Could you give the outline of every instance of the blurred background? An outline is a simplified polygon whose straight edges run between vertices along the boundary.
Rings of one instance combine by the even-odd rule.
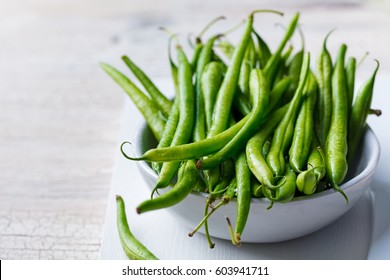
[[[282,10],[286,16],[280,19],[273,15],[256,16],[255,24],[272,48],[283,33],[283,28],[274,24],[280,20],[281,26],[286,25],[296,11],[301,11],[301,27],[305,35],[305,46],[308,51],[317,54],[327,33],[333,28],[337,28],[327,43],[333,54],[342,42],[349,46],[348,53],[360,59],[369,51],[369,56],[359,68],[358,75],[364,77],[374,69],[373,57],[381,62],[380,75],[390,73],[390,31],[390,0],[298,0],[294,1],[270,0],[211,0],[207,1],[187,0],[138,1],[130,0],[0,0],[0,259],[98,259],[101,242],[108,194],[115,162],[122,111],[125,95],[99,68],[99,62],[105,61],[123,70],[120,55],[127,54],[154,79],[169,77],[169,67],[167,57],[167,34],[157,29],[162,26],[180,34],[180,39],[185,45],[188,34],[197,34],[207,22],[218,16],[225,15],[227,20],[216,23],[206,35],[229,28],[243,20],[250,11],[264,8]],[[295,35],[296,45],[300,46],[300,37]],[[231,33],[231,39],[241,33]]]

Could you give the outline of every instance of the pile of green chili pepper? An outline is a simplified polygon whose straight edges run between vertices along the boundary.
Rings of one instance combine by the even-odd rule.
[[[228,41],[226,34],[222,33],[214,35],[207,39],[197,37],[190,57],[178,43],[174,51],[169,47],[169,61],[175,92],[174,98],[170,99],[158,89],[151,79],[127,56],[122,57],[124,62],[142,85],[142,90],[125,75],[110,65],[102,63],[102,69],[119,84],[132,100],[142,114],[158,142],[158,146],[147,151],[140,158],[134,158],[125,153],[125,147],[130,142],[124,142],[121,146],[122,153],[127,159],[148,161],[159,176],[150,198],[141,203],[135,210],[139,213],[169,207],[183,201],[193,191],[206,193],[205,217],[189,236],[193,235],[203,225],[210,247],[214,246],[210,239],[207,223],[207,218],[220,207],[235,199],[237,210],[234,228],[230,226],[232,242],[238,245],[245,228],[252,199],[265,198],[270,201],[270,207],[275,203],[285,203],[298,196],[306,196],[331,188],[341,193],[348,200],[340,186],[345,181],[348,167],[354,159],[365,128],[368,114],[380,114],[379,110],[370,109],[376,73],[379,67],[379,62],[371,75],[355,94],[356,57],[347,57],[347,45],[341,44],[334,58],[328,50],[326,44],[330,33],[325,37],[319,57],[313,57],[303,46],[295,53],[290,41],[297,29],[300,15],[296,13],[292,18],[274,52],[256,29],[254,22],[255,14],[262,12],[283,15],[279,12],[271,10],[257,10],[248,15],[241,38],[235,45]],[[165,193],[159,194],[161,188],[170,188]],[[176,39],[174,34],[170,39],[170,44]],[[173,58],[172,52],[177,54],[177,59]]]

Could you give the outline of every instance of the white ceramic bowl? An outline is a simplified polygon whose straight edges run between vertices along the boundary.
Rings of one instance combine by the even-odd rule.
[[[266,210],[270,203],[267,199],[252,199],[249,217],[242,238],[242,242],[263,243],[278,242],[300,237],[316,231],[330,224],[339,218],[355,205],[355,204],[368,189],[379,159],[380,151],[380,144],[371,128],[367,127],[364,134],[362,143],[355,164],[349,167],[346,182],[341,187],[349,199],[348,205],[341,194],[331,189],[305,197],[298,197],[287,203],[275,203],[271,209]],[[190,229],[194,228],[203,217],[206,195],[193,192],[183,202],[166,209]],[[217,210],[209,219],[209,226],[210,234],[214,237],[231,240],[226,222],[226,215],[234,225],[236,214],[236,202],[233,200],[226,205]],[[156,142],[149,128],[144,123],[138,130],[134,145],[136,157],[141,155],[148,149],[156,146]],[[151,191],[154,188],[157,176],[148,163],[140,161],[138,166]]]

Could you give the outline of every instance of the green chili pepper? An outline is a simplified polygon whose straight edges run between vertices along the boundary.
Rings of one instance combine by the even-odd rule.
[[[253,179],[251,183],[251,196],[255,198],[260,198],[264,197],[262,189],[262,185],[257,179]]]
[[[325,159],[323,151],[316,136],[313,135],[311,147],[311,151],[308,160],[307,165],[307,169],[299,174],[298,174],[296,182],[298,190],[306,195],[310,195],[315,192],[320,181],[325,176],[326,172],[325,163]]]
[[[225,146],[240,130],[248,120],[250,116],[248,115],[242,119],[237,123],[223,132],[213,137],[202,140],[197,142],[163,148],[159,148],[151,149],[145,152],[142,156],[137,158],[131,157],[126,154],[124,150],[124,146],[131,143],[127,142],[123,142],[121,146],[121,151],[124,156],[128,159],[133,160],[140,160],[160,162],[173,161],[179,161],[198,158],[209,155],[219,150]]]
[[[252,38],[251,38],[247,47],[240,70],[238,81],[238,86],[240,90],[240,94],[241,94],[247,97],[251,103],[252,105],[253,98],[250,94],[249,85],[249,81],[251,69],[254,67],[255,59],[254,45],[253,42]]]
[[[290,56],[291,56],[293,49],[293,48],[291,45],[283,54],[281,58],[277,63],[275,75],[272,77],[271,84],[271,88],[272,88],[281,80],[286,76],[287,68],[288,70],[287,63],[288,61]],[[287,103],[290,99],[286,101]]]
[[[246,156],[244,151],[238,157],[235,162],[235,166],[237,185],[237,189],[236,193],[237,199],[237,208],[236,221],[234,233],[234,239],[236,244],[239,245],[241,241],[241,236],[245,228],[246,223],[249,215],[251,200],[251,172],[248,166]]]
[[[326,35],[324,40],[321,53],[317,61],[317,79],[319,87],[319,92],[318,96],[317,107],[315,116],[316,130],[321,145],[324,146],[326,140],[330,125],[332,112],[332,78],[333,68],[331,55],[327,49],[326,45],[328,38],[332,31]]]
[[[197,37],[196,40],[193,53],[190,64],[191,64],[191,67],[194,73],[196,72],[197,65],[199,57],[200,54],[203,47],[203,45],[200,38]]]
[[[287,97],[287,101],[291,99],[298,86],[300,70],[302,66],[303,58],[305,52],[303,48],[301,50],[294,55],[289,63],[288,62],[287,69],[287,77],[291,78],[290,88],[289,86]]]
[[[204,97],[202,93],[202,75],[204,71],[206,65],[212,60],[213,52],[213,48],[215,41],[220,35],[216,35],[209,39],[202,49],[200,53],[198,58],[196,70],[195,89],[196,100],[195,102],[196,106],[195,113],[195,120],[193,138],[194,142],[201,140],[206,138],[206,121],[205,110]]]
[[[275,108],[278,108],[281,102],[283,96],[287,91],[291,83],[291,78],[287,76],[279,81],[275,85],[270,92],[269,103],[265,111],[265,115],[269,115]]]
[[[203,96],[197,98],[200,102],[205,104],[198,104],[199,110],[204,112],[204,121],[196,129],[201,131],[202,133],[197,132],[193,133],[198,137],[194,137],[194,141],[198,141],[204,139],[206,136],[206,132],[211,128],[212,117],[215,100],[221,83],[223,79],[222,64],[218,62],[209,62],[213,53],[212,48],[215,40],[218,36],[214,36],[207,42],[201,55],[200,66],[198,67],[197,78],[198,79],[196,84],[197,94]],[[213,168],[215,169],[203,172],[203,175],[208,189],[213,189],[219,181],[220,173],[220,168]],[[202,118],[202,113],[197,113],[198,124]],[[202,71],[198,69],[204,69]]]
[[[287,111],[288,107],[288,103],[286,105],[272,113],[268,119],[266,124],[253,136],[249,140],[246,145],[246,153],[248,165],[252,173],[262,185],[266,185],[268,188],[273,189],[280,187],[275,185],[275,178],[273,173],[266,162],[266,161],[262,152],[262,148],[268,138],[279,123]]]
[[[313,120],[314,106],[316,98],[317,90],[317,83],[313,74],[309,72],[309,75],[306,86],[304,90],[304,99],[299,113],[295,124],[294,133],[292,143],[289,152],[289,158],[290,166],[294,171],[298,173],[302,171],[307,162],[309,156],[312,139],[313,131]]]
[[[344,64],[346,51],[347,49],[346,45],[342,44],[339,49],[338,55],[333,75],[332,76],[332,113],[330,126],[325,145],[326,175],[333,188],[341,193],[348,203],[348,199],[344,192],[339,188],[339,184],[341,184],[345,177],[348,169],[347,156],[348,145],[347,144],[348,120],[348,105],[345,70]]]
[[[170,114],[167,120],[162,137],[158,143],[157,148],[169,147],[170,146],[177,126],[179,118],[179,96],[177,96],[174,101],[172,109]],[[161,170],[162,164],[158,162],[152,162],[152,168],[157,172],[155,173],[159,174]]]
[[[155,102],[165,117],[168,117],[172,108],[172,103],[156,86],[144,72],[128,57],[126,56],[122,56],[122,59],[129,68],[138,79],[144,87],[146,91],[150,94],[151,97]]]
[[[250,31],[252,27],[253,21],[253,17],[254,13],[260,11],[255,11],[250,14],[246,28],[243,37],[237,47],[235,48],[231,62],[231,65],[228,67],[225,78],[223,80],[220,88],[217,95],[215,103],[215,108],[213,114],[213,121],[209,130],[207,137],[209,138],[223,131],[227,128],[229,124],[231,104],[234,96],[235,90],[235,86],[237,82],[239,75],[239,70],[248,44],[250,40]],[[266,12],[276,12],[267,10]],[[215,170],[218,171],[218,168]]]
[[[299,19],[300,14],[296,13],[289,25],[284,36],[281,41],[277,49],[272,55],[268,61],[264,68],[264,72],[267,76],[268,80],[273,81],[278,68],[279,62],[280,61],[282,57],[282,53],[287,43],[290,39],[294,33]]]
[[[317,181],[314,169],[312,167],[311,169],[305,170],[298,174],[296,182],[297,188],[298,190],[306,195],[310,195],[314,193],[315,193],[317,186]]]
[[[240,41],[234,50],[233,56],[231,60],[231,63],[228,68],[220,89],[217,96],[216,100],[214,113],[213,122],[208,134],[208,137],[211,137],[225,130],[228,126],[229,118],[231,111],[231,107],[235,92],[240,69],[245,52],[249,42],[251,38],[252,27],[254,14],[258,12],[270,12],[280,14],[282,13],[276,11],[270,10],[261,10],[259,11],[255,11],[250,14],[247,21],[244,33]]]
[[[240,68],[248,45],[251,39],[251,33],[254,14],[258,12],[270,12],[280,14],[279,12],[271,10],[259,10],[251,13],[248,18],[244,33],[241,40],[236,47],[232,56],[231,63],[227,69],[227,71],[217,95],[215,103],[215,108],[213,114],[213,121],[208,133],[208,138],[212,137],[224,131],[229,125],[231,112],[231,107],[236,89],[236,85],[239,77]],[[202,170],[201,163],[204,160],[213,164],[204,170],[214,167],[226,160],[230,156],[227,156],[220,160],[215,160],[216,157],[210,159],[209,157],[199,161],[198,160],[197,167]],[[234,144],[225,149],[234,153]],[[222,152],[226,155],[228,153]]]
[[[302,94],[308,75],[309,71],[310,59],[310,54],[306,52],[304,59],[301,70],[300,76],[300,80],[299,85],[294,95],[292,100],[289,105],[288,110],[279,124],[276,129],[272,141],[271,145],[270,150],[267,156],[267,162],[276,177],[282,176],[284,172],[285,163],[284,158],[284,149],[289,146],[292,137],[294,124],[300,105],[302,98]]]
[[[179,46],[178,50],[179,70],[178,74],[179,82],[179,118],[176,130],[171,141],[171,146],[175,146],[187,143],[189,142],[192,132],[194,120],[194,91],[192,83],[192,70],[183,50]],[[180,162],[176,161],[163,163],[160,174],[159,174],[156,185],[155,190],[168,186],[178,170]]]
[[[356,74],[356,58],[354,57],[349,57],[346,63],[345,69],[346,75],[347,89],[348,95],[348,110],[350,116],[350,114],[352,109],[352,105],[354,97],[355,78]]]
[[[269,47],[267,44],[255,29],[252,29],[252,31],[255,36],[257,42],[256,51],[259,62],[258,68],[263,69],[272,55]]]
[[[372,99],[375,80],[377,72],[379,68],[379,62],[377,61],[377,65],[373,73],[369,79],[360,87],[355,100],[353,104],[349,122],[348,127],[348,161],[351,162],[356,154],[362,135],[366,126],[366,120],[369,113]]]
[[[136,209],[138,214],[150,211],[169,207],[174,205],[180,202],[188,196],[191,192],[199,179],[199,173],[195,165],[194,161],[189,160],[184,162],[180,168],[179,172],[178,181],[175,186],[171,188],[166,192],[155,198],[143,201]]]
[[[209,190],[210,195],[212,200],[214,200],[221,196],[223,192],[224,192],[231,181],[234,177],[235,174],[234,163],[231,159],[224,161],[221,165],[221,175],[218,184],[216,184],[215,188]]]
[[[213,111],[216,97],[221,84],[223,79],[224,71],[222,63],[212,61],[206,65],[201,78],[201,90],[203,95],[205,107],[206,125],[208,131],[211,127]]]
[[[238,134],[233,137],[223,148],[213,155],[203,160],[198,160],[197,165],[199,169],[209,169],[219,164],[235,154],[244,147],[249,138],[253,135],[255,131],[265,119],[264,113],[269,99],[269,86],[265,76],[260,69],[254,69],[251,71],[250,84],[250,89],[253,93],[255,99],[255,103],[249,118],[248,120]]]
[[[165,125],[165,121],[160,117],[159,108],[128,78],[119,71],[113,67],[105,63],[100,63],[101,68],[126,92],[143,116],[145,120],[151,129],[158,142],[161,138],[164,130]]]
[[[284,184],[282,185],[278,188],[274,189],[270,189],[265,186],[263,186],[263,193],[265,197],[273,202],[288,202],[294,197],[296,189],[296,177],[297,177],[294,171],[289,167],[288,163],[287,162],[285,169],[286,169],[285,180]]]
[[[123,249],[128,258],[134,260],[157,260],[158,258],[152,253],[134,236],[130,230],[127,219],[125,209],[125,205],[123,200],[121,196],[116,196],[117,214],[117,224],[118,232]]]

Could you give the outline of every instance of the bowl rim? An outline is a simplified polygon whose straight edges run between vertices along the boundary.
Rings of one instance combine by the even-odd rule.
[[[366,166],[358,175],[340,185],[340,187],[343,191],[347,191],[365,178],[369,177],[374,172],[379,160],[381,147],[378,139],[372,128],[367,123],[363,135],[364,138],[369,137],[371,138],[370,152]],[[332,188],[330,189],[307,196],[303,196],[295,197],[291,200],[285,203],[276,203],[279,204],[286,204],[291,205],[296,204],[300,204],[306,201],[314,201],[330,195],[340,195],[337,191]],[[147,123],[144,121],[138,125],[133,148],[134,155],[138,157],[142,155],[140,148],[141,147],[143,131],[148,127]],[[149,175],[155,179],[157,179],[157,175],[150,166],[147,161],[141,160],[143,161],[137,161],[138,165]],[[268,205],[272,202],[266,198],[251,198],[251,204],[264,204]],[[202,198],[207,198],[208,194],[194,191],[190,194]],[[235,197],[232,202],[236,199]]]

